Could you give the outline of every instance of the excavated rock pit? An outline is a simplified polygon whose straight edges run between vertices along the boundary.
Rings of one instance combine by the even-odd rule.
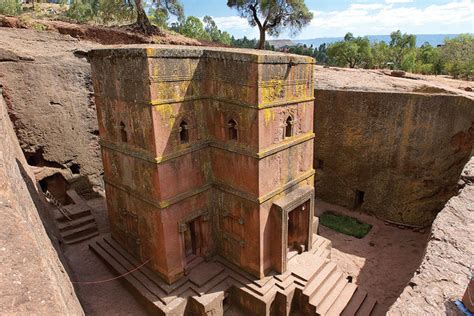
[[[466,226],[462,234],[457,232],[456,227],[462,227],[467,218],[472,218],[472,191],[468,185],[436,215],[450,197],[456,194],[458,178],[472,151],[473,93],[463,90],[473,83],[411,75],[407,78],[394,78],[380,71],[345,70],[316,68],[316,144],[317,190],[326,201],[354,207],[355,191],[364,191],[363,202],[358,209],[405,224],[426,225],[436,217],[422,265],[408,288],[404,289],[423,256],[425,242],[417,240],[401,252],[409,258],[397,258],[398,269],[389,276],[398,281],[378,297],[386,309],[402,294],[390,311],[396,313],[414,312],[409,306],[415,301],[420,311],[430,311],[455,298],[464,284],[467,268],[472,262],[472,253],[464,245],[472,242],[473,226]],[[79,40],[55,33],[18,29],[0,28],[0,82],[10,118],[26,161],[23,166],[33,172],[40,188],[51,190],[61,199],[61,193],[68,188],[74,188],[89,197],[91,192],[100,191],[102,186],[102,174],[95,108],[90,82],[90,68],[84,53],[100,44]],[[351,263],[347,249],[358,247],[357,243],[323,229],[322,233],[333,240],[335,258],[347,263],[345,269],[354,275],[362,287],[383,286],[384,274],[380,267],[393,260],[389,253],[378,255],[387,244],[363,247],[354,252],[359,259],[367,249],[368,254],[362,269],[358,258]],[[128,302],[129,297],[118,281],[99,289],[80,285],[78,294],[87,313],[120,312],[124,304],[114,304],[110,300]],[[69,258],[74,280],[104,279],[111,276],[106,270],[95,268],[98,262],[87,259],[83,265],[81,257],[91,256],[85,243],[72,247],[58,248],[60,258],[63,252]],[[391,234],[380,237],[399,249],[406,239],[395,237],[403,233],[410,238],[425,238],[430,232],[414,233],[387,225]],[[53,249],[49,240],[44,239],[41,244],[31,244],[31,248],[22,248],[6,265],[26,266],[23,260],[40,248]],[[387,175],[379,178],[383,185],[371,185],[378,195],[391,194],[386,208],[380,200],[369,207],[372,200],[368,184],[374,174]],[[58,294],[74,301],[75,297],[67,280],[59,278],[56,282]],[[31,278],[28,289],[44,289],[45,284],[41,278]],[[28,296],[21,289],[8,296],[17,302]],[[10,220],[16,222],[31,226],[38,222],[29,217]],[[43,271],[62,268],[57,263],[45,260]],[[401,218],[393,205],[402,203],[407,207],[401,209],[410,216]],[[405,116],[414,124],[407,129],[399,127]],[[390,157],[388,165],[376,164],[379,157]],[[105,209],[100,208],[96,218],[106,221]],[[429,288],[430,302],[423,302],[424,288]],[[338,170],[337,180],[328,175],[333,167]],[[360,241],[366,243],[379,238],[376,229],[370,239]],[[399,135],[408,136],[404,145],[396,141]],[[11,176],[6,184],[24,182]],[[42,214],[40,208],[32,206],[31,213]],[[384,140],[392,138],[393,147],[384,145]],[[370,153],[372,166],[363,161]],[[55,234],[45,219],[47,232]],[[61,311],[61,307],[51,307],[50,312]],[[419,203],[423,195],[430,203]],[[455,286],[443,280],[447,278],[456,282]],[[9,287],[11,283],[1,283],[2,289]],[[29,267],[32,276],[40,273]],[[2,302],[0,311],[9,311]],[[336,193],[325,194],[329,187]],[[410,185],[391,184],[400,181]],[[353,189],[346,197],[347,187]],[[438,276],[430,279],[436,269]],[[42,304],[41,299],[30,304]],[[443,270],[447,263],[454,265]],[[96,293],[104,293],[99,300]],[[7,201],[4,194],[0,202]],[[332,199],[331,194],[342,198]],[[425,205],[418,209],[412,206]],[[449,233],[440,237],[449,228]],[[388,136],[378,138],[376,134]],[[385,149],[388,153],[379,155]],[[367,187],[359,186],[365,182]]]

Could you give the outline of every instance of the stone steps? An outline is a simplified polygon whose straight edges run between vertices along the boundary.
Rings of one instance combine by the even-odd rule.
[[[186,276],[171,284],[167,284],[146,266],[122,277],[146,304],[151,313],[165,315],[183,315],[188,308],[199,310],[198,315],[204,315],[209,306],[221,306],[224,299],[230,292],[241,297],[252,308],[245,313],[251,315],[269,315],[273,302],[277,303],[279,311],[289,312],[294,303],[298,310],[290,313],[305,315],[370,315],[376,305],[375,301],[354,284],[348,282],[345,275],[337,268],[336,264],[327,259],[329,242],[323,238],[315,240],[315,245],[320,245],[313,251],[301,254],[288,263],[288,271],[280,275],[268,276],[262,279],[257,279],[220,257],[216,257],[205,260],[196,257],[189,263],[193,265]],[[134,269],[142,263],[129,254],[109,236],[90,244],[91,249],[97,254],[118,274],[123,274]]]
[[[359,288],[358,288],[345,308],[341,314],[341,316],[366,316],[371,314],[376,304],[376,300],[370,296],[369,296],[367,292]]]
[[[344,288],[339,295],[332,305],[329,308],[325,314],[329,316],[333,316],[340,315],[347,305],[351,299],[353,295],[357,289],[357,285],[353,283],[347,283]],[[321,312],[323,313],[324,308],[321,305]]]
[[[94,222],[86,224],[81,225],[81,226],[64,231],[61,232],[61,236],[65,243],[67,244],[71,244],[79,242],[93,237],[98,235],[98,231],[96,223]]]

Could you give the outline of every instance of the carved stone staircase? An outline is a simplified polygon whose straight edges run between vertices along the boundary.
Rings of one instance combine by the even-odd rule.
[[[330,258],[331,242],[323,237],[315,235],[312,250],[293,257],[288,263],[288,268],[285,273],[268,276],[262,279],[256,279],[224,259],[217,256],[208,261],[196,257],[187,269],[187,275],[171,285],[166,283],[147,267],[143,267],[132,273],[127,273],[142,264],[128,253],[110,237],[94,241],[89,247],[117,274],[127,274],[122,278],[152,314],[165,315],[361,315],[371,315],[376,304],[374,299],[354,284],[349,282],[343,273]]]
[[[67,212],[65,214],[56,209],[55,214],[55,220],[61,236],[61,239],[67,244],[77,243],[91,238],[99,234],[96,222],[91,209],[85,200],[77,194],[76,190],[68,190],[67,193],[68,197],[72,200],[74,204],[62,206],[63,211]]]

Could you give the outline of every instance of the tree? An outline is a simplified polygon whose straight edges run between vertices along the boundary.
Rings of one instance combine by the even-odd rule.
[[[412,70],[408,69],[414,61],[414,52],[416,49],[416,36],[409,34],[402,34],[400,30],[399,30],[390,34],[391,39],[390,43],[391,55],[396,68],[406,70]]]
[[[389,62],[391,61],[390,54],[390,48],[385,41],[379,41],[381,42],[377,42],[372,45],[372,60],[371,64],[373,67],[381,69],[386,67]]]
[[[17,0],[1,0],[0,3],[0,14],[9,15],[17,15],[21,13],[21,9],[22,9],[20,2]]]
[[[207,32],[205,31],[204,26],[200,19],[194,16],[188,16],[185,21],[184,24],[180,25],[178,31],[182,34],[188,37],[204,40],[211,40],[211,38]]]
[[[175,15],[181,22],[184,18],[184,10],[182,5],[179,0],[151,0],[152,7],[161,12],[162,16],[165,15],[167,21],[168,14]],[[134,4],[137,16],[136,25],[146,34],[150,34],[153,32],[153,28],[144,9],[143,3],[147,1],[138,0],[134,0]],[[126,0],[129,5],[133,5],[129,2],[132,0]]]
[[[451,39],[445,39],[444,45],[441,49],[441,58],[443,59],[447,72],[455,78],[462,78],[469,79],[474,77],[474,36],[470,34],[461,34]]]
[[[359,67],[363,67],[367,68],[371,62],[371,48],[369,39],[366,37],[354,37],[351,33],[347,33],[344,38],[344,41],[337,42],[329,45],[327,53],[329,58],[330,63],[334,64],[338,66],[343,67],[349,66],[351,68]]]
[[[251,26],[258,26],[260,34],[258,49],[264,49],[265,43],[266,32],[273,36],[278,36],[282,30],[287,29],[294,34],[298,32],[313,19],[313,15],[308,9],[303,0],[227,0],[228,7],[237,9],[242,17],[246,18]]]

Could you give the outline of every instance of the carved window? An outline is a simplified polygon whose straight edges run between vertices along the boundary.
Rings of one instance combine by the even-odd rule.
[[[229,139],[232,140],[237,140],[238,136],[237,123],[234,119],[230,119],[228,123],[228,131]]]
[[[293,126],[294,122],[292,117],[290,116],[288,116],[285,122],[284,129],[284,138],[292,137],[293,135]]]
[[[125,125],[121,120],[120,124],[119,129],[120,127],[120,133],[122,142],[123,142],[127,143],[128,141],[128,137]]]
[[[189,141],[189,127],[187,122],[183,120],[180,124],[179,127],[179,133],[180,141],[182,144],[190,142]]]

